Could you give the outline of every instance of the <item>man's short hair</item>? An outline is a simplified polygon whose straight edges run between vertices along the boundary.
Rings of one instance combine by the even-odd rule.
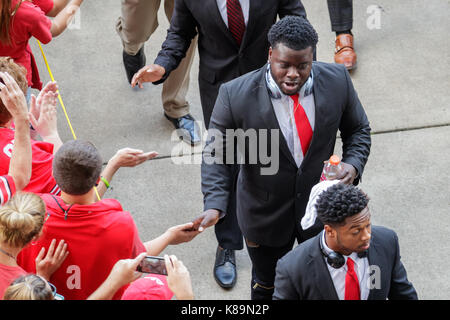
[[[28,82],[26,76],[26,69],[22,66],[15,63],[12,58],[8,57],[0,57],[0,72],[8,73],[16,82],[23,93],[26,95],[28,88]],[[6,124],[12,117],[11,115],[4,105],[0,98],[0,125]]]
[[[294,50],[302,50],[312,46],[313,50],[314,50],[318,42],[318,34],[306,18],[295,16],[286,16],[271,27],[268,33],[268,40],[273,50],[280,43]]]
[[[63,144],[54,156],[53,165],[53,175],[61,190],[66,193],[72,195],[82,195],[88,193],[95,185],[100,175],[102,167],[102,159],[98,151],[92,143],[80,140],[72,140]]]
[[[346,218],[357,214],[363,211],[363,209],[367,207],[369,199],[362,191],[353,185],[349,185],[338,183],[328,188],[328,189],[321,193],[316,203],[317,215],[320,221],[325,225],[339,225],[343,224]]]

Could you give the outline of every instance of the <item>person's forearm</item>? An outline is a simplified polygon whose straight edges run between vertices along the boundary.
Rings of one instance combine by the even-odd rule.
[[[56,153],[62,145],[63,143],[57,131],[47,136],[42,136],[43,141],[50,143],[52,143],[54,146],[53,150],[53,154],[57,154]]]
[[[113,177],[120,167],[121,166],[118,166],[114,160],[110,160],[107,164],[103,171],[102,170],[101,177],[103,177],[109,183],[111,183]],[[104,182],[100,180],[99,184],[97,187],[97,191],[101,199],[103,197],[107,190],[108,189]]]
[[[47,14],[47,16],[51,17],[55,17],[57,14],[61,12],[61,10],[65,8],[69,1],[70,0],[54,0],[53,8]]]
[[[28,119],[15,119],[15,125],[14,146],[10,163],[9,170],[9,175],[13,178],[17,191],[21,190],[28,184],[31,177],[32,163],[32,154],[31,147],[29,123]]]
[[[150,241],[144,243],[144,245],[146,249],[148,255],[153,256],[157,256],[171,243],[170,235],[166,230],[166,232],[157,238]]]
[[[120,289],[121,286],[115,281],[109,277],[86,299],[89,300],[111,300],[116,292]]]
[[[65,30],[78,9],[79,9],[80,5],[82,4],[83,0],[71,0],[69,4],[61,11],[55,17],[52,22],[51,30],[52,37],[55,37],[59,35]]]

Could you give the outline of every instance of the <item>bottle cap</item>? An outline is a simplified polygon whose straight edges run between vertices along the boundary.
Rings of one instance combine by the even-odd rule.
[[[339,156],[335,155],[332,155],[329,160],[329,163],[332,165],[338,165],[340,163],[340,159]]]

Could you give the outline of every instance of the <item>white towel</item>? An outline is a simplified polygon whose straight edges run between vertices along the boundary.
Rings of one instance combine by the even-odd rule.
[[[305,214],[301,220],[301,225],[304,231],[314,225],[317,215],[317,211],[315,207],[318,198],[321,193],[326,190],[330,187],[340,182],[340,180],[326,180],[322,181],[314,186],[311,191],[308,203],[306,207]]]

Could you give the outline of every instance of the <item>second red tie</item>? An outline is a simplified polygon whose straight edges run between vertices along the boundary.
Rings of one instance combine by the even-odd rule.
[[[360,300],[360,290],[359,281],[356,273],[354,269],[354,262],[351,258],[347,258],[347,268],[348,266],[347,273],[345,279],[345,300]]]
[[[299,101],[299,93],[290,96],[294,103],[294,116],[298,134],[301,144],[304,158],[305,157],[313,136],[313,131],[305,111]]]

